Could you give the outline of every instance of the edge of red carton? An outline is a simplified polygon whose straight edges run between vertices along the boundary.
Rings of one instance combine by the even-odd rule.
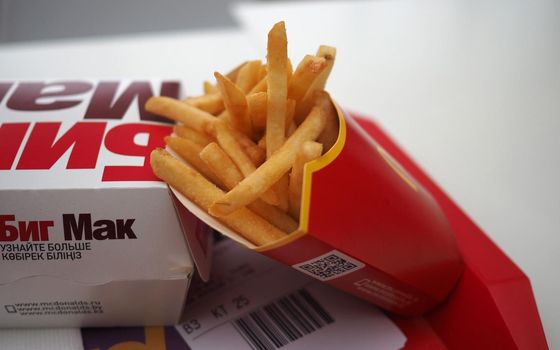
[[[548,349],[546,340],[529,279],[484,233],[401,149],[375,122],[353,114],[361,126],[431,193],[444,211],[452,226],[465,263],[465,270],[459,282],[447,299],[432,311],[420,318],[407,319],[390,315],[407,336],[408,342],[404,349],[436,349],[440,348],[467,349]]]

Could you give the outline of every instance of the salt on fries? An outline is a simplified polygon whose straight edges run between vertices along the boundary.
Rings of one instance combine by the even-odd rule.
[[[333,47],[321,46],[315,55],[306,55],[293,71],[287,52],[287,38],[284,22],[279,22],[269,31],[266,64],[258,60],[246,61],[227,74],[215,73],[216,85],[206,80],[203,85],[204,95],[180,100],[164,97],[151,97],[146,104],[147,110],[175,121],[174,136],[165,137],[166,145],[183,160],[177,159],[163,149],[155,149],[151,155],[151,165],[156,175],[247,240],[258,246],[274,242],[297,230],[301,207],[303,176],[305,164],[318,158],[336,143],[339,128],[337,112],[324,88],[334,63],[336,51]]]

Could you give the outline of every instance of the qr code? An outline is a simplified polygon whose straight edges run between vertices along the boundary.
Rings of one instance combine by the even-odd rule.
[[[319,280],[324,281],[342,276],[362,268],[364,264],[338,251],[334,250],[310,260],[294,265],[293,266],[294,268]]]

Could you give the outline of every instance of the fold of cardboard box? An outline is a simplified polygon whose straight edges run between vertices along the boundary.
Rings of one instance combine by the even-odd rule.
[[[442,208],[452,227],[465,264],[465,269],[458,283],[444,302],[430,312],[419,318],[406,319],[393,315],[391,316],[407,336],[408,340],[405,350],[450,348],[457,349],[473,349],[477,348],[500,349],[547,349],[548,347],[530,283],[527,277],[442,190],[418,165],[414,163],[392,139],[375,123],[367,119],[357,118],[361,126],[373,137],[432,194]]]

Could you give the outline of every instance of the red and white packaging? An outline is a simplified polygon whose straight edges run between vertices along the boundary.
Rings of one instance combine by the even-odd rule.
[[[547,343],[529,279],[446,194],[376,123],[371,120],[345,114],[347,146],[355,147],[356,152],[347,161],[360,162],[359,158],[377,157],[377,166],[382,166],[381,158],[403,180],[401,184],[388,189],[386,193],[399,188],[406,192],[410,180],[416,186],[420,186],[429,196],[423,205],[425,210],[436,204],[436,209],[432,214],[438,219],[443,237],[429,238],[431,242],[418,242],[427,235],[418,231],[409,232],[410,242],[393,242],[402,245],[393,247],[391,252],[382,250],[392,241],[382,234],[378,237],[385,245],[380,246],[364,244],[362,252],[371,251],[373,258],[389,257],[395,253],[394,259],[384,259],[385,268],[410,266],[416,270],[425,281],[418,280],[414,285],[422,287],[423,283],[433,283],[440,296],[448,293],[440,302],[419,316],[411,317],[400,317],[398,308],[389,308],[374,296],[370,301],[392,311],[389,316],[408,338],[404,349],[548,349]],[[308,222],[309,232],[293,236],[291,242],[278,242],[268,247],[255,248],[225,227],[219,227],[224,232],[248,247],[285,263],[315,255],[319,257],[334,246],[337,252],[336,259],[341,258],[354,265],[361,266],[359,259],[342,249],[341,242],[352,243],[350,230],[344,230],[336,237],[331,236],[326,243],[319,242],[321,235],[312,230],[312,224]],[[314,194],[318,186],[328,186],[326,180],[329,174],[321,175],[320,168],[312,166],[304,181],[304,188],[311,193],[310,197],[304,196],[303,210],[309,211],[309,221],[313,220],[314,215],[331,211],[330,225],[336,226],[351,219],[331,212],[350,213],[349,203],[361,197],[355,192],[368,186],[375,189],[377,185],[357,181],[355,176],[348,173],[341,162],[338,171],[329,176],[345,176],[355,191],[345,199],[343,191],[333,191],[333,185],[324,193]],[[323,281],[367,300],[354,289],[352,284],[344,285],[344,281],[362,269]],[[196,214],[185,216],[194,222],[199,222],[201,218],[215,227],[220,225],[201,213],[179,194],[180,201]],[[436,252],[430,264],[430,256],[412,252],[415,246]],[[340,202],[331,202],[333,192],[341,194]],[[394,283],[395,277],[406,278],[406,274],[395,274],[388,283]],[[447,276],[447,281],[437,281],[434,275]],[[321,271],[328,270],[328,260],[324,267],[316,266]],[[368,203],[361,199],[353,207],[363,205]],[[357,213],[367,214],[363,207],[358,207]],[[350,133],[360,134],[359,138],[353,139]],[[399,181],[393,175],[384,179]],[[373,212],[372,217],[359,220],[376,220]],[[435,264],[447,260],[450,264]],[[370,154],[378,151],[379,157]],[[337,165],[330,159],[327,163]],[[411,255],[403,254],[408,249]],[[314,203],[319,205],[315,212]],[[334,282],[341,280],[343,285]],[[426,264],[420,263],[427,258]],[[302,265],[292,264],[296,268]],[[441,215],[446,219],[441,222]],[[417,237],[410,237],[415,232]]]
[[[281,240],[257,247],[212,217],[173,189],[181,204],[194,214],[190,218],[196,221],[201,220],[231,238],[246,246],[333,286],[371,302],[396,314],[410,316],[419,315],[432,308],[446,297],[462,274],[463,266],[452,229],[441,208],[431,194],[406,171],[390,154],[359,126],[353,118],[338,109],[339,125],[339,136],[334,146],[318,159],[305,165],[299,229]]]
[[[202,278],[208,278],[210,254],[207,254],[210,236],[206,227],[193,228],[200,235],[190,235],[191,241],[187,244],[167,186],[154,177],[149,164],[149,154],[152,149],[163,145],[163,136],[171,133],[171,127],[160,118],[144,111],[143,104],[152,94],[178,97],[180,84],[170,81],[94,81],[90,80],[54,81],[0,81],[0,327],[110,326],[172,324],[179,321],[190,280],[195,270],[195,261]]]

